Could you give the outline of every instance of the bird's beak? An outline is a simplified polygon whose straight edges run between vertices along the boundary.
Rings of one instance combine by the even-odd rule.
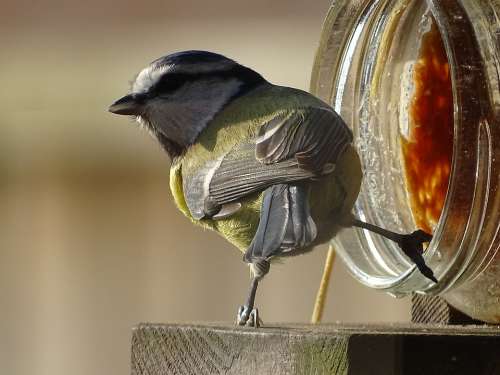
[[[135,95],[129,94],[119,99],[112,104],[109,108],[109,112],[116,114],[123,115],[140,115],[143,110],[143,104],[139,101]]]

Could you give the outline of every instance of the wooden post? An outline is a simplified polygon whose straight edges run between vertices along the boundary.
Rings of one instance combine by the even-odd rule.
[[[207,374],[270,374],[274,375],[291,374],[326,374],[359,375],[370,374],[393,375],[399,374],[454,375],[467,374],[482,375],[500,373],[500,327],[482,326],[454,326],[402,325],[364,326],[329,325],[268,327],[258,329],[242,328],[231,325],[164,325],[142,324],[134,329],[132,339],[132,375]]]
[[[412,297],[411,321],[414,323],[437,324],[484,324],[486,323],[474,319],[464,314],[450,305],[443,299],[437,296],[431,296],[415,294]]]

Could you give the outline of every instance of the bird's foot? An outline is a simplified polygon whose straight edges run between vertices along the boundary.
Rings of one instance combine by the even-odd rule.
[[[259,316],[258,309],[255,308],[251,309],[247,306],[240,306],[238,310],[237,317],[237,325],[257,328],[262,325],[262,321]]]
[[[426,264],[422,255],[424,251],[423,247],[423,243],[432,241],[432,236],[421,230],[417,230],[410,234],[404,235],[400,235],[400,238],[397,242],[399,246],[406,255],[414,262],[421,273],[428,278],[437,284],[438,281],[435,277],[433,272]]]

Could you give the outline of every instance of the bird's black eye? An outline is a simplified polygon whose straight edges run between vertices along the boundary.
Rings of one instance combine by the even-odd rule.
[[[159,95],[163,95],[171,93],[175,91],[181,87],[185,83],[189,80],[188,75],[179,73],[174,73],[172,74],[166,74],[151,88],[150,92]]]

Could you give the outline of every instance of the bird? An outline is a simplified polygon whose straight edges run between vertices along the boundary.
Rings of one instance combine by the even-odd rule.
[[[247,300],[237,311],[236,325],[258,327],[262,323],[255,301],[258,284],[270,270],[271,264],[281,259],[307,253],[318,245],[328,242],[341,230],[351,227],[358,227],[375,232],[394,241],[426,277],[437,282],[431,269],[426,265],[422,256],[424,243],[430,242],[432,236],[419,229],[409,234],[399,234],[362,221],[354,216],[353,207],[359,193],[363,173],[359,156],[353,144],[353,134],[342,118],[329,104],[302,90],[273,84],[256,71],[218,53],[199,50],[190,50],[168,54],[153,61],[140,72],[133,81],[129,93],[114,102],[108,109],[114,114],[130,116],[150,132],[170,158],[170,188],[177,208],[196,225],[216,231],[241,251],[251,271],[251,281]]]

